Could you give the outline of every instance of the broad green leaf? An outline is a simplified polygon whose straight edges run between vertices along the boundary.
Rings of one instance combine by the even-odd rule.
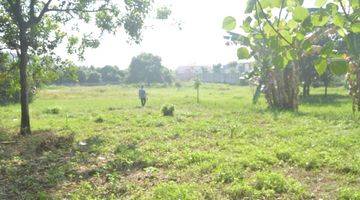
[[[342,28],[344,27],[345,19],[344,17],[339,14],[338,14],[334,16],[333,23],[337,26]]]
[[[309,11],[306,8],[299,6],[295,8],[293,12],[293,19],[296,21],[301,22],[305,20],[309,15]]]
[[[315,2],[316,7],[320,7],[324,6],[327,1],[328,0],[316,0],[316,4]]]
[[[275,57],[274,57],[272,61],[275,67],[280,69],[284,69],[285,67],[284,59],[283,56],[279,55]]]
[[[333,60],[329,65],[329,67],[332,73],[333,73],[337,75],[342,75],[347,73],[349,68],[349,67],[348,63],[344,60]]]
[[[310,51],[312,46],[312,44],[307,40],[303,42],[305,43],[302,44],[302,48],[306,51]]]
[[[292,20],[290,20],[287,24],[290,29],[295,29],[298,25],[298,23],[296,21]]]
[[[346,33],[344,29],[342,28],[341,28],[337,30],[338,34],[342,37],[345,37],[346,35]]]
[[[334,47],[334,43],[331,41],[332,42],[327,42],[323,47],[321,50],[321,55],[326,56],[330,55],[333,51]]]
[[[242,45],[246,46],[250,46],[250,39],[248,37],[241,35],[239,35],[237,39],[240,43]]]
[[[337,7],[339,6],[333,3],[330,3],[326,5],[326,7],[327,11],[333,15],[339,14],[338,13],[339,7]]]
[[[276,37],[272,37],[268,40],[270,40],[270,47],[273,49],[279,49],[279,42],[277,38]]]
[[[359,33],[355,34],[357,33],[350,33],[345,39],[346,42],[349,48],[349,53],[353,55],[360,55],[360,35]]]
[[[358,22],[359,23],[352,24],[350,29],[352,29],[350,30],[354,33],[360,33],[360,23]]]
[[[273,0],[260,0],[261,5],[263,9],[265,9],[271,7],[272,3]]]
[[[320,76],[324,74],[327,68],[327,59],[325,58],[321,58],[315,61],[315,68],[317,72]]]
[[[252,19],[250,16],[246,18],[243,23],[242,28],[245,32],[250,33],[251,31],[251,25],[250,24],[252,20]]]
[[[288,42],[292,43],[293,42],[293,38],[289,32],[285,30],[281,30],[280,33]]]
[[[247,2],[247,6],[245,12],[247,14],[251,13],[254,9],[256,4],[256,0],[248,0]]]
[[[227,31],[231,31],[231,30],[235,29],[236,25],[236,19],[233,17],[229,16],[225,18],[223,22],[223,29]]]
[[[353,9],[357,9],[360,8],[360,1],[358,0],[350,0],[351,6]]]
[[[273,29],[267,22],[265,26],[264,25],[264,30],[265,34],[269,36],[273,36],[277,35],[277,34]]]
[[[319,27],[323,26],[327,24],[329,20],[329,16],[327,16],[320,14],[316,14],[311,17],[311,21],[314,26],[319,26]]]
[[[296,34],[296,38],[300,41],[304,40],[305,36],[301,33],[300,32]]]
[[[250,54],[247,48],[246,47],[242,47],[238,49],[237,52],[238,59],[248,59],[250,58]]]
[[[280,8],[282,4],[282,0],[272,0],[271,3],[271,7],[273,7]]]

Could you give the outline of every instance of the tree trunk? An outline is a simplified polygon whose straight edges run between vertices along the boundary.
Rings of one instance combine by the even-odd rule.
[[[311,81],[307,80],[304,82],[303,89],[303,97],[307,97],[310,96],[310,89]]]
[[[357,72],[356,70],[356,80],[357,84],[356,82],[357,93],[355,99],[356,99],[354,103],[355,105],[355,109],[354,109],[356,112],[356,108],[357,106],[357,111],[360,112],[360,67],[358,64],[356,67]]]
[[[328,84],[326,82],[325,87],[325,97],[327,97],[328,93]]]
[[[298,67],[295,62],[292,66],[288,66],[285,70],[275,69],[270,69],[266,71],[266,78],[264,79],[265,89],[265,95],[268,105],[273,108],[283,109],[287,109],[297,111],[298,109]]]
[[[200,102],[199,97],[199,88],[197,88],[197,103],[199,103]]]
[[[27,78],[27,74],[28,52],[28,46],[26,36],[26,32],[27,31],[24,30],[20,31],[20,51],[21,49],[20,56],[20,60],[19,67],[20,75],[21,97],[20,101],[21,103],[21,125],[20,134],[23,135],[27,135],[31,134],[30,120],[29,109],[29,100],[28,91],[29,93]]]
[[[328,91],[328,89],[329,81],[327,76],[324,81],[324,85],[325,89],[324,87],[324,93],[325,97],[327,97]]]

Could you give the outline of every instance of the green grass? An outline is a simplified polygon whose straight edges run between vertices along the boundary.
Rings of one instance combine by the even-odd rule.
[[[222,85],[202,85],[200,91],[200,104],[196,103],[196,91],[191,86],[180,88],[148,88],[149,100],[145,108],[140,107],[136,88],[128,86],[80,87],[50,87],[41,91],[37,98],[31,105],[31,111],[33,135],[25,138],[17,136],[20,112],[19,105],[0,107],[0,141],[14,141],[9,144],[0,144],[0,199],[56,199],[60,198],[77,199],[219,199],[360,199],[360,129],[359,116],[353,115],[351,109],[351,101],[343,88],[331,88],[329,98],[324,98],[321,93],[323,89],[313,89],[311,98],[303,99],[298,113],[268,109],[263,98],[258,105],[252,105],[251,100],[252,88]],[[161,109],[163,105],[175,105],[174,116],[163,116]]]

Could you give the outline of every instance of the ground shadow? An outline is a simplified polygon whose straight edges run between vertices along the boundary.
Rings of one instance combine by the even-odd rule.
[[[349,96],[345,95],[335,94],[330,94],[326,96],[325,95],[317,94],[315,95],[311,95],[307,97],[301,97],[300,102],[301,100],[301,104],[309,105],[322,106],[326,106],[331,105],[336,106],[345,102],[351,100]]]
[[[14,133],[10,143],[5,143],[0,145],[0,199],[45,199],[52,198],[53,192],[66,183],[78,183],[84,180],[88,180],[95,176],[106,177],[110,170],[116,170],[120,173],[147,165],[141,160],[135,160],[131,165],[126,163],[124,157],[110,158],[101,157],[97,152],[99,145],[104,145],[104,140],[99,136],[93,136],[81,142],[74,142],[74,135],[60,136],[50,131],[36,131],[30,136],[22,137]],[[136,159],[141,158],[141,154],[134,146],[126,146],[126,148],[118,148],[119,153],[125,153],[126,159]]]

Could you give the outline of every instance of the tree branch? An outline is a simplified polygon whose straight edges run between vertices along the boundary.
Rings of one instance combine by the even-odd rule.
[[[343,11],[346,17],[349,21],[352,21],[350,18],[349,14],[347,13],[344,5],[342,1],[343,0],[338,0]]]
[[[25,22],[22,16],[21,9],[21,4],[19,0],[16,0],[15,2],[12,0],[7,0],[10,6],[10,9],[6,9],[10,15],[13,20],[15,21],[19,28],[24,28]]]
[[[282,0],[281,8],[280,9],[278,19],[277,27],[279,28],[280,22],[281,17],[283,9],[284,9],[285,1],[286,0]]]
[[[31,0],[30,4],[29,8],[30,6],[30,13],[29,11],[30,20],[33,20],[35,17],[35,6],[37,2],[37,0]]]
[[[45,4],[42,10],[41,10],[39,15],[37,16],[39,17],[34,17],[33,20],[29,21],[29,25],[31,26],[40,22],[42,19],[44,15],[48,10],[49,8],[50,3],[51,5],[52,0],[48,0],[46,4],[45,2]]]
[[[273,25],[269,19],[267,17],[265,13],[259,0],[256,0],[259,5],[259,7],[264,17],[267,22],[271,27],[277,34],[281,39],[282,39],[288,44],[292,47],[294,48],[293,44],[286,39]]]
[[[76,12],[93,13],[103,11],[109,11],[112,9],[108,8],[102,7],[101,8],[93,10],[84,10],[76,8],[68,8],[64,9],[56,8],[51,8],[46,11],[49,12],[54,12],[52,11],[59,12],[66,12],[68,13],[76,11],[74,12]]]

